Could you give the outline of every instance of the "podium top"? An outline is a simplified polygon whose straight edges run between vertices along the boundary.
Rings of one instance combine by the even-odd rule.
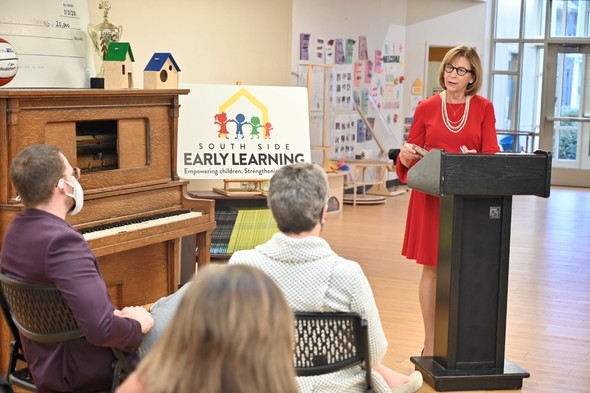
[[[537,151],[533,153],[463,154],[451,154],[439,149],[433,149],[408,171],[408,186],[418,190],[435,196],[454,195],[536,195],[542,197],[550,197],[551,152]]]

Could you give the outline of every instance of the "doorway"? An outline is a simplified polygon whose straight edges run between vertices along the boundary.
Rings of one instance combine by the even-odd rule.
[[[539,148],[543,150],[551,151],[553,156],[552,171],[552,185],[590,187],[590,44],[575,43],[569,44],[555,44],[549,43],[547,47],[542,98],[542,111]]]
[[[427,59],[424,98],[425,98],[438,93],[443,89],[439,86],[438,79],[438,75],[440,64],[447,52],[456,45],[427,45]]]

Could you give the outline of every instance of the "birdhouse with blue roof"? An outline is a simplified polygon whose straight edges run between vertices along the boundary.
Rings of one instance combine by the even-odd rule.
[[[170,53],[154,53],[154,54],[144,69],[144,89],[177,89],[178,87],[180,69],[173,57]]]
[[[123,42],[110,42],[104,61],[104,89],[126,89],[133,88],[133,78],[132,65],[134,59],[130,44]]]

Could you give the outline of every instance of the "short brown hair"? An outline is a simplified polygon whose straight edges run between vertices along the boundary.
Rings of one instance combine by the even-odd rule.
[[[444,81],[444,68],[446,64],[452,64],[454,60],[460,57],[464,57],[470,63],[471,71],[471,75],[473,79],[473,82],[468,84],[466,90],[466,94],[471,96],[476,94],[480,89],[482,85],[482,77],[483,71],[480,59],[474,47],[458,46],[449,50],[444,57],[440,65],[438,73],[438,83],[441,88],[446,89]]]
[[[27,208],[34,207],[49,200],[57,183],[62,176],[66,168],[63,155],[58,147],[46,144],[35,144],[27,147],[18,153],[11,164],[10,169],[10,178],[23,203]]]

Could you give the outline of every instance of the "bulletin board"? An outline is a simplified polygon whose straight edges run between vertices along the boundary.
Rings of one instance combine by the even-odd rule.
[[[389,25],[389,27],[383,42],[369,42],[365,36],[327,38],[306,33],[300,33],[300,60],[298,84],[302,86],[308,85],[310,97],[311,144],[319,143],[330,146],[330,160],[344,159],[349,161],[368,152],[367,158],[377,158],[385,150],[400,148],[405,119],[402,115],[403,89],[404,82],[405,32],[404,26]],[[304,71],[309,64],[330,64],[334,67],[314,67],[314,71],[329,73],[329,76],[314,75],[314,84],[309,88]],[[326,96],[330,97],[327,105],[313,105]],[[316,85],[317,81],[324,81],[323,85]]]

